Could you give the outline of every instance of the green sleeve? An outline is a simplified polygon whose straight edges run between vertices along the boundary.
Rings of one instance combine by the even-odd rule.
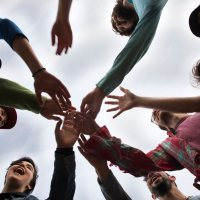
[[[22,86],[17,83],[6,79],[0,78],[0,105],[12,107],[23,110],[27,110],[36,113],[40,113],[41,108],[37,102],[36,96],[33,92],[26,88]]]

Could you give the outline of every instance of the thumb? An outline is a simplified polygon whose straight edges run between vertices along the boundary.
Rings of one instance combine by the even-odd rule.
[[[61,123],[62,125],[62,120],[59,120],[56,125],[55,129],[55,133],[58,133],[60,131]]]
[[[78,148],[79,151],[82,155],[84,157],[87,159],[87,155],[85,151],[84,153],[84,151],[79,145]]]
[[[128,90],[126,89],[121,86],[120,85],[120,90],[124,93]]]
[[[35,92],[37,100],[40,106],[41,105],[43,104],[41,93],[42,92],[40,92],[35,89]]]
[[[51,119],[57,121],[61,121],[62,123],[62,119],[60,117],[56,116],[52,116]]]

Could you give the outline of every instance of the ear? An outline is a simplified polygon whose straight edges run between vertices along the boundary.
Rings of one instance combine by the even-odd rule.
[[[156,200],[154,199],[156,199],[156,195],[154,194],[152,194],[152,199]]]
[[[26,186],[26,190],[28,190],[32,189],[32,186],[30,184]]]
[[[169,176],[169,178],[171,182],[175,182],[176,181],[176,177],[174,176]]]

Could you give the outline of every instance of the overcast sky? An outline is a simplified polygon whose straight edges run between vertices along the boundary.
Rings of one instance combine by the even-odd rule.
[[[73,47],[69,51],[67,55],[55,56],[56,49],[52,47],[50,33],[57,11],[57,1],[36,0],[32,1],[22,0],[0,0],[1,17],[13,20],[24,32],[27,36],[38,57],[48,71],[56,75],[67,87],[71,94],[71,100],[78,110],[83,97],[94,88],[96,83],[100,80],[112,65],[114,59],[127,42],[128,38],[119,36],[113,33],[110,23],[110,15],[116,0],[86,1],[74,0],[72,5],[70,18],[74,36]],[[199,5],[200,1],[194,0],[174,0],[168,2],[163,11],[156,35],[148,52],[123,81],[122,86],[129,89],[137,95],[152,96],[199,96],[199,89],[191,87],[191,68],[199,58],[199,51],[200,39],[191,34],[188,24],[188,19],[192,10]],[[48,197],[53,168],[55,144],[54,133],[55,122],[46,120],[39,115],[25,111],[18,111],[18,124],[10,131],[1,131],[0,140],[0,188],[2,188],[6,169],[11,161],[25,155],[32,157],[39,167],[39,179],[33,194],[42,200]],[[97,119],[98,125],[107,125],[112,135],[121,138],[123,142],[147,152],[152,149],[160,142],[165,139],[166,134],[150,122],[151,110],[138,108],[126,112],[114,120],[111,113],[106,112],[107,106],[103,105]],[[104,200],[97,183],[95,171],[79,153],[75,145],[75,149],[77,165],[76,174],[76,187],[75,200]],[[2,60],[1,76],[15,81],[33,90],[33,80],[30,72],[24,63],[10,48],[5,42],[1,41],[0,46],[0,56]],[[111,168],[123,187],[134,200],[142,200],[151,199],[151,195],[142,179],[125,174],[113,166]],[[177,177],[177,184],[185,195],[194,195],[199,193],[192,185],[194,178],[187,170],[170,173]],[[112,94],[121,94],[118,88]]]

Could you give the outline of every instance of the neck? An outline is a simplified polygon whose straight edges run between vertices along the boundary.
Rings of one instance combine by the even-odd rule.
[[[189,115],[186,114],[175,114],[172,118],[170,122],[169,127],[175,129],[178,123],[186,117]]]
[[[4,186],[4,187],[1,193],[13,193],[18,192],[22,193],[25,191],[21,188],[15,188],[17,187],[13,188],[15,187],[10,187]]]
[[[166,195],[162,197],[157,198],[160,200],[187,200],[187,197],[183,194],[182,194],[180,190],[175,186],[176,187],[172,188],[172,190]]]

